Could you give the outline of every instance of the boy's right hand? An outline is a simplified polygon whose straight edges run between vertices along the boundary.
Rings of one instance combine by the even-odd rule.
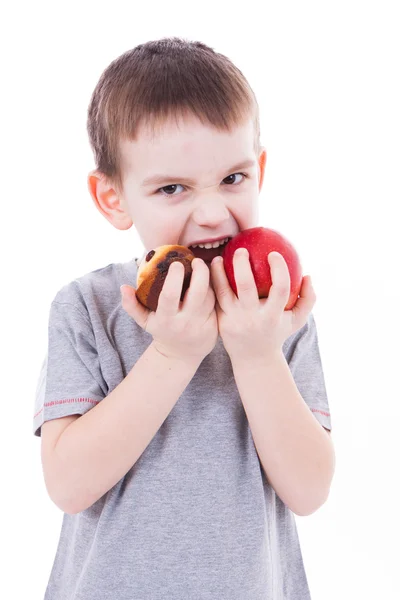
[[[136,323],[153,336],[153,343],[158,351],[168,357],[181,359],[185,361],[201,361],[211,352],[215,345],[218,337],[218,327],[215,306],[216,298],[213,290],[210,286],[210,270],[202,259],[196,258],[192,262],[192,274],[189,287],[185,294],[184,300],[180,303],[184,276],[184,266],[177,260],[170,265],[158,302],[157,311],[151,311],[143,306],[136,298],[136,291],[134,287],[127,285],[121,286],[123,308],[134,319]]]

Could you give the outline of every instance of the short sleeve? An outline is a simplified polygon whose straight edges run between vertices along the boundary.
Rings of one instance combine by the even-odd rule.
[[[37,384],[33,422],[33,431],[36,436],[41,436],[41,426],[46,421],[74,414],[83,414],[92,408],[107,395],[107,386],[103,378],[102,374],[93,331],[88,314],[82,307],[78,308],[73,304],[54,300],[51,305],[48,326],[48,349],[42,365]]]
[[[327,429],[331,430],[331,418],[323,370],[319,348],[317,330],[314,315],[310,313],[306,324],[298,331],[285,341],[283,348],[284,353],[293,377],[298,389],[304,400],[320,424]]]

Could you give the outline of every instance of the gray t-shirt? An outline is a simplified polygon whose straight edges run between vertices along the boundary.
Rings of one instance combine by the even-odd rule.
[[[121,480],[90,507],[75,515],[63,514],[59,543],[44,600],[309,600],[310,596],[300,548],[294,515],[275,493],[268,482],[257,455],[248,421],[236,386],[229,357],[219,337],[215,348],[203,361],[191,381],[150,443],[137,461]],[[121,306],[120,284],[136,285],[137,265],[133,259],[125,263],[114,263],[84,275],[61,288],[51,303],[48,332],[48,349],[38,381],[33,428],[35,436],[41,436],[41,426],[45,421],[73,414],[84,414],[103,400],[126,376],[151,342],[153,337],[140,328]],[[314,318],[311,314],[306,325],[286,340],[283,350],[300,393],[317,420],[327,429],[332,429]]]

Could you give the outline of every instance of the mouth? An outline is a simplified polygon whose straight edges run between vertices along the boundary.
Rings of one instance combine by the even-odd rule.
[[[192,247],[194,246],[189,246],[189,249],[192,251],[196,258],[201,258],[204,262],[209,263],[217,256],[221,256],[227,244],[233,238],[229,238],[229,240],[216,248],[212,248],[208,249],[206,248],[202,248],[198,246]]]

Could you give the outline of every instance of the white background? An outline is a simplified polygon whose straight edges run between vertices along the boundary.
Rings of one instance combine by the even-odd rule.
[[[319,1],[233,2],[113,2],[16,2],[3,9],[1,45],[1,276],[2,404],[1,467],[2,473],[0,598],[42,600],[55,555],[63,513],[48,499],[40,463],[40,438],[34,437],[32,421],[36,383],[47,346],[47,322],[50,303],[60,287],[91,270],[140,255],[143,250],[134,229],[122,232],[113,228],[94,207],[86,186],[86,175],[95,166],[86,135],[86,112],[90,96],[103,70],[113,59],[141,42],[173,35],[200,40],[232,59],[245,74],[259,99],[262,140],[269,154],[262,195],[260,225],[276,228],[292,241],[300,254],[305,274],[311,274],[318,297],[314,311],[330,404],[336,457],[336,471],[328,502],[310,517],[296,517],[312,600],[399,598],[399,443],[397,439],[399,408],[399,243],[398,230],[400,135],[399,110],[399,24],[394,2]]]

